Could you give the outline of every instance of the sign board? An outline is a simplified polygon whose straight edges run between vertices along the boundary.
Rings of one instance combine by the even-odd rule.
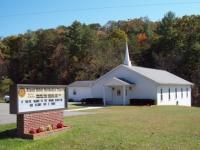
[[[63,109],[65,108],[66,92],[66,86],[60,85],[22,85],[18,84],[13,90],[15,90],[14,94],[11,95],[11,104],[9,105],[13,105],[16,107],[15,108],[11,106],[10,109],[14,109],[9,111],[12,113],[15,113],[20,114],[32,112],[45,111],[50,110]]]

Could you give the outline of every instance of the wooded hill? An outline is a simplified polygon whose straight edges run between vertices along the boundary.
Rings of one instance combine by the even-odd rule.
[[[163,69],[167,70],[196,84],[196,86],[200,86],[200,16],[198,15],[176,17],[174,13],[168,12],[161,21],[155,22],[151,21],[147,18],[131,19],[127,21],[109,21],[106,25],[102,26],[98,23],[86,25],[76,21],[70,26],[60,26],[55,29],[40,29],[36,31],[27,31],[26,33],[15,36],[11,36],[0,39],[0,71],[1,83],[0,88],[2,92],[6,92],[6,87],[13,82],[16,83],[53,84],[68,84],[75,80],[91,80],[97,78],[123,62],[125,47],[125,40],[127,37],[131,60],[134,65]]]

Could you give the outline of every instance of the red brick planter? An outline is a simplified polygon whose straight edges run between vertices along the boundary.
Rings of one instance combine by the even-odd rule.
[[[72,128],[69,126],[65,126],[62,128],[57,128],[50,131],[46,131],[38,133],[30,134],[24,134],[20,136],[23,138],[30,139],[34,139],[33,140],[49,136],[56,134],[61,132],[66,131]]]
[[[43,137],[49,136],[60,132],[63,131],[68,130],[72,127],[68,126],[64,126],[60,128],[57,127],[57,126],[60,122],[62,126],[64,122],[63,110],[52,110],[50,111],[36,112],[24,114],[18,114],[17,117],[17,136],[20,137],[28,139],[37,139]],[[36,133],[36,130],[40,128],[45,128],[43,132]],[[50,126],[54,129],[47,131],[47,127]],[[31,130],[35,130],[32,135]]]

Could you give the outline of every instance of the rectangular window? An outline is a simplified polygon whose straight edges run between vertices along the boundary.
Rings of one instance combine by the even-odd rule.
[[[160,94],[161,98],[160,96],[161,102],[163,99],[163,91],[164,90],[160,89]]]
[[[175,88],[175,97],[177,100],[177,88]]]
[[[168,90],[168,98],[170,101],[171,97],[170,92],[170,87]]]
[[[188,88],[186,88],[186,96],[188,99]]]
[[[119,90],[117,90],[117,96],[121,96],[121,91]]]
[[[73,95],[76,95],[77,94],[76,90],[73,90]]]
[[[183,88],[181,88],[181,98],[183,98]]]

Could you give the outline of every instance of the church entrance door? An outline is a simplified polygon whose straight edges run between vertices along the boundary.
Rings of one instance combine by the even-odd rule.
[[[122,87],[118,86],[116,87],[114,87],[113,94],[113,99],[112,100],[114,105],[122,105],[123,103],[123,92]]]

